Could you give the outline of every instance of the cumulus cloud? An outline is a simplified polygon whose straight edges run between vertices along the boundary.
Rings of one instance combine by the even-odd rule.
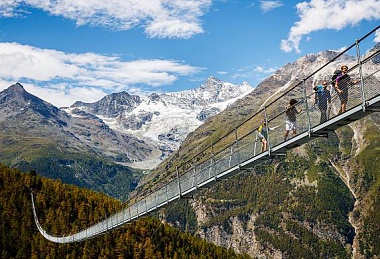
[[[273,67],[253,66],[246,66],[248,67],[244,67],[237,69],[237,71],[231,74],[230,77],[232,79],[240,78],[238,79],[244,78],[247,80],[251,80],[256,82],[259,83],[270,74],[274,73],[277,69],[278,68]]]
[[[40,91],[29,86],[35,93],[39,93],[39,97],[46,95],[55,100],[55,105],[64,106],[72,105],[68,102],[74,100],[91,101],[82,99],[91,96],[91,100],[110,92],[127,90],[137,85],[141,85],[153,87],[157,87],[171,84],[181,76],[190,76],[199,72],[202,68],[187,65],[175,60],[151,59],[147,59],[126,61],[117,56],[108,56],[91,53],[76,54],[47,49],[42,49],[31,46],[14,43],[0,43],[0,79],[3,82],[25,82],[41,87]],[[60,98],[52,98],[50,97],[60,95]]]
[[[380,29],[378,29],[375,33],[375,37],[374,41],[376,42],[380,42]]]
[[[263,12],[267,12],[279,7],[281,7],[283,4],[279,1],[261,1],[260,3],[260,7]]]
[[[325,29],[332,29],[339,30],[349,26],[353,26],[364,20],[375,20],[380,19],[380,0],[347,0],[343,1],[331,0],[312,0],[309,2],[301,2],[296,5],[300,20],[294,24],[291,28],[287,39],[281,41],[281,49],[286,52],[297,51],[295,52],[300,52],[299,46],[301,40],[304,35],[307,35],[314,31]]]
[[[266,68],[259,66],[258,66],[254,68],[254,71],[259,73],[270,74],[274,73],[277,69],[275,68]]]
[[[19,16],[21,13],[26,12],[28,7],[38,8],[52,15],[59,16],[75,21],[78,26],[88,24],[94,26],[106,27],[117,30],[127,30],[138,27],[143,27],[149,37],[168,38],[188,38],[196,34],[205,32],[200,23],[200,19],[211,5],[212,0],[151,0],[147,1],[131,0],[89,0],[85,1],[79,0],[62,0],[58,1],[54,0],[9,0],[5,1],[0,1],[0,17],[8,17]]]

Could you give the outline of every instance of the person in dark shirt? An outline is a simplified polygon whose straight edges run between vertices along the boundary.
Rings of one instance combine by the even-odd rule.
[[[341,72],[337,77],[335,81],[335,90],[337,91],[341,104],[338,114],[340,114],[346,111],[347,104],[348,100],[348,94],[349,86],[352,84],[356,84],[357,80],[352,81],[350,76],[348,74],[348,66],[344,65],[341,68]]]
[[[330,92],[327,88],[328,84],[324,81],[321,86],[322,87],[315,88],[317,89],[315,93],[315,102],[317,105],[321,113],[320,119],[320,123],[326,122],[328,118],[327,109],[331,107],[331,96]]]

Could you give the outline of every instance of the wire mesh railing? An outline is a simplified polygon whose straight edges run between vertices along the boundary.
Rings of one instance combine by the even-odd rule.
[[[67,243],[81,241],[95,236],[115,228],[165,206],[174,200],[190,196],[200,188],[207,188],[216,181],[230,177],[239,172],[242,164],[256,157],[269,157],[276,146],[282,145],[290,139],[301,134],[311,134],[314,128],[328,122],[355,107],[360,107],[365,111],[369,101],[380,95],[380,46],[366,50],[364,54],[361,54],[361,46],[373,46],[368,42],[380,25],[362,38],[343,51],[334,55],[328,62],[321,63],[321,67],[304,78],[299,80],[280,91],[269,99],[267,104],[233,130],[223,136],[193,157],[183,163],[175,169],[177,177],[156,189],[152,189],[149,193],[139,198],[131,205],[112,216],[78,233],[66,236],[52,236],[45,232],[38,221],[33,199],[33,210],[36,223],[39,230],[48,240],[59,243]],[[339,78],[332,80],[332,76],[337,69],[341,70],[347,66],[347,76],[340,71]],[[263,128],[260,133],[257,131]]]

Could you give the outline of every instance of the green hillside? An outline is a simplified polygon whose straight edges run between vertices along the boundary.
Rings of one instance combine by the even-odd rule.
[[[102,194],[82,189],[53,180],[37,176],[35,172],[25,173],[0,164],[0,228],[1,232],[0,247],[0,258],[137,258],[246,258],[250,257],[236,254],[232,250],[228,250],[194,237],[188,233],[182,233],[178,230],[167,225],[154,218],[147,218],[134,222],[123,227],[87,241],[71,244],[56,244],[46,240],[38,231],[33,219],[30,189],[33,189],[36,201],[36,209],[40,222],[49,233],[57,235],[68,234],[82,229],[103,219],[121,208],[123,204],[116,200]]]
[[[88,151],[83,152],[72,147],[67,147],[46,137],[40,137],[24,135],[18,136],[11,134],[0,134],[0,160],[3,163],[23,171],[35,170],[38,174],[48,178],[59,179],[66,183],[93,190],[104,193],[110,196],[124,201],[128,199],[129,193],[134,189],[142,175],[140,170],[134,169],[124,166],[116,164]]]
[[[284,157],[276,157],[240,175],[218,184],[206,191],[198,193],[193,200],[183,202],[180,212],[169,216],[168,220],[183,230],[192,231],[217,244],[227,247],[236,247],[254,257],[266,256],[270,258],[280,256],[287,258],[324,258],[328,257],[351,258],[354,251],[365,258],[380,258],[379,236],[380,230],[380,163],[379,159],[380,155],[380,115],[375,113],[329,134],[328,138],[319,138],[291,151]],[[201,150],[208,147],[227,131],[245,120],[249,115],[244,112],[240,115],[241,107],[257,107],[257,95],[253,94],[226,109],[226,111],[210,119],[188,136],[178,152],[159,166],[153,173],[143,180],[136,193],[140,194],[153,186],[155,182],[164,182],[176,173],[175,168],[185,161],[198,161],[190,159],[198,154],[202,160]]]
[[[217,228],[228,236],[235,236],[237,231],[242,231],[239,238],[255,239],[263,253],[270,257],[276,251],[286,258],[348,258],[352,256],[352,248],[355,246],[359,253],[368,258],[376,258],[380,256],[379,238],[380,228],[380,181],[380,167],[379,128],[376,127],[379,117],[375,114],[358,122],[354,125],[344,127],[335,132],[330,133],[328,138],[317,139],[290,152],[286,157],[273,159],[256,167],[251,171],[222,182],[198,195],[191,203],[184,202],[182,211],[187,211],[167,218],[172,222],[182,222],[181,229],[209,235]],[[354,134],[351,127],[361,129],[365,143],[356,143],[353,139]],[[192,221],[199,212],[195,209],[203,206],[206,220],[196,223]],[[348,187],[346,177],[350,177],[348,182],[358,196],[358,204],[354,208],[355,199]],[[362,149],[359,155],[353,155],[357,147]],[[355,225],[359,227],[356,231],[350,221],[350,214]],[[231,246],[231,239],[222,245]],[[251,247],[247,246],[247,253]]]

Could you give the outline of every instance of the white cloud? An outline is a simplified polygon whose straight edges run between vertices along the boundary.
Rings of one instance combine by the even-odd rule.
[[[149,37],[170,38],[188,38],[203,31],[200,23],[200,19],[211,5],[212,0],[151,0],[147,1],[133,0],[88,0],[84,1],[80,0],[7,0],[0,2],[0,17],[8,17],[19,16],[19,14],[27,10],[27,6],[44,10],[52,15],[59,16],[75,21],[78,26],[88,24],[94,26],[106,27],[117,30],[128,30],[132,28],[143,27]]]
[[[286,52],[297,51],[295,52],[300,52],[299,45],[303,35],[307,35],[314,31],[325,29],[332,29],[339,30],[351,25],[352,26],[357,24],[363,20],[376,20],[380,19],[380,0],[347,0],[343,1],[331,0],[312,0],[309,2],[301,2],[296,5],[300,19],[299,21],[294,24],[291,28],[287,39],[281,41],[281,49]]]
[[[247,8],[253,8],[255,4],[254,2],[253,2],[249,4]]]
[[[375,37],[374,42],[378,43],[379,41],[380,43],[380,29],[378,29],[375,33]]]
[[[273,73],[278,69],[274,68],[265,68],[260,66],[256,66],[258,67],[254,68],[254,71],[260,73],[269,74]]]
[[[46,96],[48,101],[58,106],[67,106],[72,104],[72,102],[77,100],[88,101],[92,100],[111,92],[127,90],[137,85],[141,85],[155,87],[172,84],[180,76],[190,76],[195,74],[201,70],[201,68],[191,66],[175,60],[149,59],[126,61],[117,56],[107,56],[94,53],[86,53],[80,54],[66,53],[56,50],[42,49],[16,43],[0,43],[0,82],[16,82],[27,83],[39,97]]]
[[[263,12],[267,12],[279,7],[283,6],[284,5],[280,2],[282,1],[261,1],[260,6],[260,7]]]
[[[100,89],[90,87],[71,87],[67,84],[49,85],[49,88],[45,87],[41,87],[37,85],[31,84],[22,84],[26,91],[58,107],[66,107],[72,105],[76,101],[80,100],[89,103],[97,101],[108,94]]]
[[[270,67],[268,68],[261,66],[252,67],[248,66],[249,67],[245,67],[237,69],[237,72],[234,73],[229,77],[233,79],[239,78],[252,79],[258,80],[257,79],[263,80],[263,76],[265,75],[265,77],[269,74],[275,73],[274,72],[278,69],[276,68]]]

